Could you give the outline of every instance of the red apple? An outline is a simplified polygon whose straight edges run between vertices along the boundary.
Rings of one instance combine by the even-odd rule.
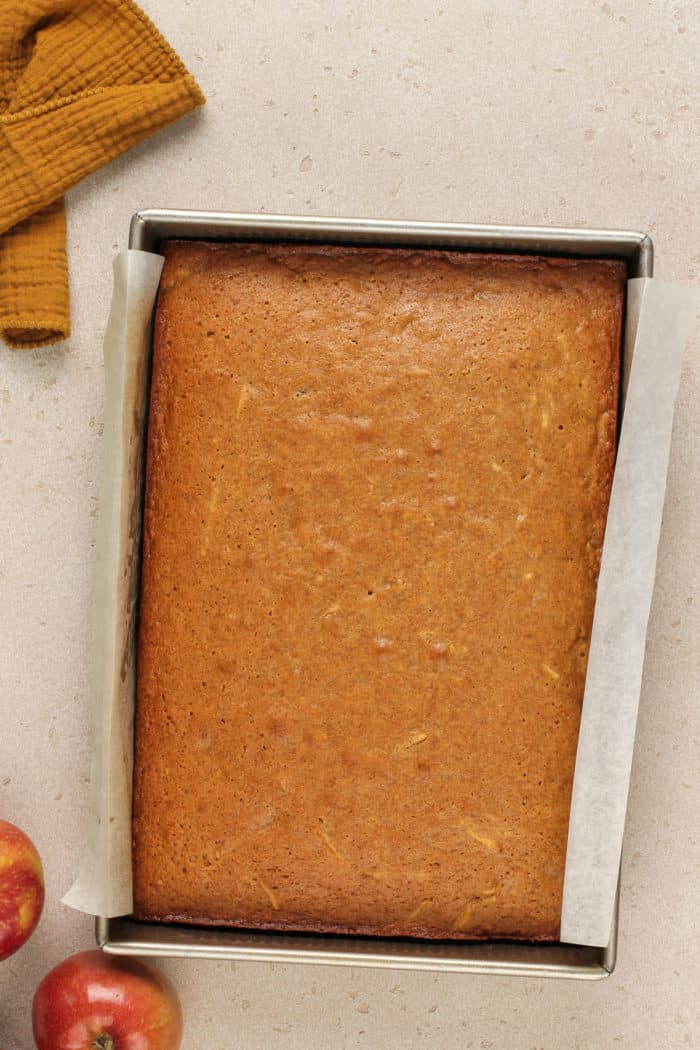
[[[94,950],[79,953],[66,959],[47,974],[36,991],[33,1004],[33,1032],[38,1050],[177,1050],[181,1043],[182,1023],[180,1004],[172,984],[160,973],[135,960],[114,957]]]
[[[0,962],[19,949],[32,934],[38,923],[44,903],[44,882],[42,864],[38,853],[30,839],[17,826],[0,819]]]

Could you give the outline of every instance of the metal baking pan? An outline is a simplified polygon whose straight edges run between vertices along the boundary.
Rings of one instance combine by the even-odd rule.
[[[465,942],[386,939],[328,934],[303,934],[194,927],[140,922],[130,917],[96,918],[96,941],[109,954],[159,956],[310,963],[519,976],[554,977],[594,980],[608,976],[615,967],[618,914],[616,906],[611,939],[604,949],[556,943],[541,944],[505,941]],[[158,253],[162,240],[178,239],[316,242],[330,244],[435,247],[463,250],[587,257],[610,257],[625,260],[629,278],[653,276],[653,247],[650,237],[638,232],[355,219],[344,219],[147,209],[132,216],[129,247]]]

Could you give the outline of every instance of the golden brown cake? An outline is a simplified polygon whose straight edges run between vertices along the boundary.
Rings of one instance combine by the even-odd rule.
[[[621,318],[625,272],[622,263],[412,250],[169,242],[155,322],[139,641],[134,812],[134,912],[141,919],[416,937],[557,939],[571,787],[598,567],[614,460]]]

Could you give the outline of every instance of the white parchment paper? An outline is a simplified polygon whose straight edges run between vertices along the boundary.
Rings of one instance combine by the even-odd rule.
[[[602,559],[576,767],[566,863],[561,938],[570,943],[604,946],[608,943],[615,900],[644,655],[647,622],[652,595],[674,409],[682,354],[699,299],[697,290],[648,279],[628,281],[626,351],[628,364],[624,415]],[[96,598],[93,674],[93,799],[87,845],[80,875],[63,901],[74,908],[107,917],[129,914],[132,907],[131,845],[131,789],[133,756],[134,640],[144,430],[150,320],[163,261],[159,255],[130,250],[115,259],[112,308],[105,338],[105,424],[97,551]]]
[[[564,942],[596,946],[608,945],[613,917],[642,676],[647,626],[654,582],[674,411],[684,348],[700,301],[697,289],[642,278],[628,281],[626,353],[628,364],[623,417],[602,556],[581,720],[569,827],[560,936]]]
[[[132,732],[134,697],[134,639],[140,533],[142,448],[146,403],[150,319],[163,263],[162,256],[130,249],[115,258],[113,298],[104,341],[105,404],[96,553],[91,680],[93,711],[93,758],[91,772],[92,803],[84,855],[78,878],[63,900],[71,907],[105,917],[129,914],[132,909],[131,845],[131,810],[133,747]]]

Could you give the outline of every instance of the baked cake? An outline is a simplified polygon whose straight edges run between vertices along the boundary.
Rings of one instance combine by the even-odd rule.
[[[419,250],[169,242],[157,306],[149,431],[138,660],[134,813],[134,911],[141,920],[437,938],[513,938],[549,940],[558,938],[571,788],[599,561],[614,462],[624,265],[617,262]]]

